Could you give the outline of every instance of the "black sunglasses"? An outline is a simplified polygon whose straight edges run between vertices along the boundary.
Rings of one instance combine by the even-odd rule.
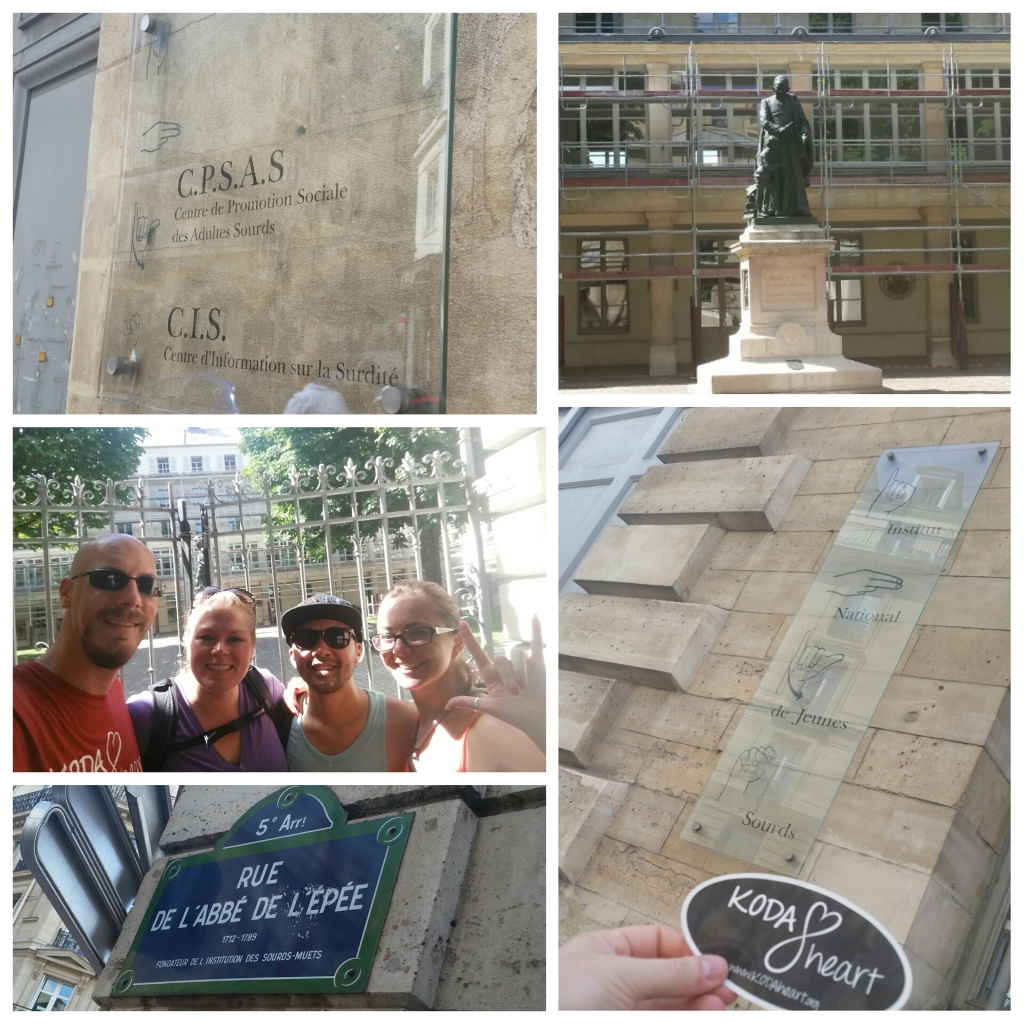
[[[322,630],[310,628],[296,628],[289,637],[289,643],[303,650],[314,650],[321,638],[333,649],[343,649],[356,637],[351,630],[340,627],[332,627]]]
[[[139,594],[144,597],[159,597],[163,593],[160,584],[156,577],[151,575],[132,576],[120,570],[112,569],[97,569],[77,574],[69,577],[70,580],[86,577],[94,588],[104,591],[115,592],[123,590],[131,580],[135,581]]]
[[[196,591],[193,598],[193,604],[196,604],[218,593],[230,593],[234,594],[240,598],[244,604],[251,606],[255,606],[255,598],[253,594],[242,588],[221,588],[213,586],[207,586]]]

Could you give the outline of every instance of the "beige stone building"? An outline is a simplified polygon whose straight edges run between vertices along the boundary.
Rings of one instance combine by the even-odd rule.
[[[807,191],[812,213],[836,245],[826,268],[831,323],[847,358],[877,365],[957,365],[1010,360],[1010,19],[1008,14],[630,14],[562,14],[559,21],[560,364],[563,380],[586,374],[692,374],[698,365],[723,357],[740,318],[740,274],[733,246],[742,230],[746,188],[751,185],[759,132],[758,106],[779,73],[787,74],[813,128],[816,160]]]
[[[701,880],[733,872],[794,873],[865,908],[903,945],[915,975],[909,1009],[1003,1008],[1009,982],[1010,415],[1006,409],[875,408],[692,409],[658,445],[658,464],[646,470],[618,512],[625,525],[608,526],[574,570],[578,591],[563,594],[560,618],[560,907],[562,940],[585,930],[646,922],[678,925],[682,899]],[[945,466],[954,449],[1001,442],[933,585],[924,595],[906,647],[892,651],[893,671],[867,724],[805,854],[786,858],[797,870],[773,867],[771,840],[743,858],[693,838],[696,801],[721,796],[727,752],[763,682],[778,668],[777,655],[843,530],[858,529],[854,505],[890,449],[929,448],[929,465]],[[938,510],[957,489],[956,474],[928,470],[939,489],[918,499]],[[882,622],[884,613],[863,611],[862,620]]]
[[[246,15],[14,14],[15,239],[14,252],[14,411],[19,413],[350,412],[534,413],[536,409],[536,31],[534,14],[389,15],[384,33],[379,15]],[[381,401],[385,387],[400,388],[403,405]]]

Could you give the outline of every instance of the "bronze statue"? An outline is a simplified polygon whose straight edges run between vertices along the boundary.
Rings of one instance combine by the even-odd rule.
[[[754,174],[755,184],[748,191],[748,203],[745,215],[759,218],[812,218],[805,190],[813,163],[813,144],[811,127],[798,98],[789,92],[789,78],[780,74],[773,81],[773,96],[767,97],[761,102],[759,114],[761,130]]]

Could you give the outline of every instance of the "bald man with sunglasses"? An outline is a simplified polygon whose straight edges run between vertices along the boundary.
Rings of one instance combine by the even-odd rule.
[[[155,619],[160,591],[154,559],[147,546],[129,535],[114,534],[83,544],[74,557],[69,575],[60,582],[59,599],[65,615],[55,644],[38,659],[22,663],[14,668],[14,771],[95,772],[142,771],[141,761],[118,670],[131,659]]]
[[[363,624],[360,610],[347,601],[332,595],[315,595],[283,614],[281,627],[290,649],[291,659],[305,686],[306,700],[299,716],[293,721],[286,749],[290,771],[404,771],[411,753],[419,718],[414,704],[359,687],[354,680],[354,671],[363,653]]]

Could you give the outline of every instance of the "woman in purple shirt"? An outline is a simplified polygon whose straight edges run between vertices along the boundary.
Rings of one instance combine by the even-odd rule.
[[[254,597],[244,590],[211,590],[198,596],[185,629],[184,645],[188,661],[170,684],[176,707],[173,734],[165,739],[156,734],[163,732],[168,715],[158,709],[158,696],[150,691],[129,698],[128,705],[146,770],[184,771],[287,771],[287,761],[275,722],[274,711],[283,706],[283,686],[277,678],[250,666],[256,648]]]

